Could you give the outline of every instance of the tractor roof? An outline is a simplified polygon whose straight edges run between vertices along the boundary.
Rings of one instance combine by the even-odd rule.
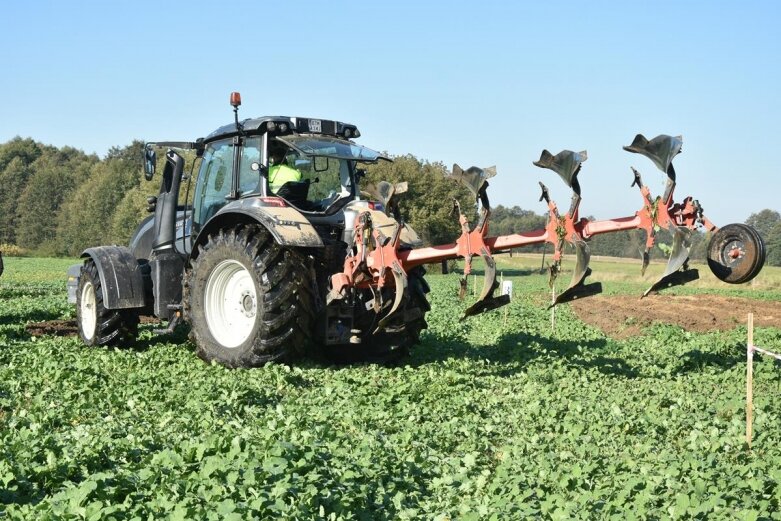
[[[361,136],[355,125],[332,120],[297,117],[273,116],[265,116],[263,117],[246,119],[241,122],[245,134],[260,134],[266,131],[274,131],[284,134],[291,132],[321,134],[350,139]],[[203,142],[209,142],[228,137],[234,136],[238,134],[235,123],[231,123],[220,127],[204,138]]]

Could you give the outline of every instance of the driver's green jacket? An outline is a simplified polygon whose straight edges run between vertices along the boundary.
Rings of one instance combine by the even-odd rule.
[[[301,181],[302,173],[297,170],[284,164],[270,166],[268,177],[269,185],[271,192],[276,192],[286,183],[291,181],[296,182]]]

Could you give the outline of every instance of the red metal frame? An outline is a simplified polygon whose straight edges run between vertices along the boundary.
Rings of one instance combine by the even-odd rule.
[[[478,224],[471,231],[467,218],[459,212],[461,234],[456,243],[408,250],[399,250],[399,225],[393,238],[389,239],[381,236],[378,231],[372,229],[368,213],[361,214],[355,226],[356,253],[345,260],[343,272],[331,276],[333,293],[342,295],[347,286],[381,288],[394,281],[389,274],[394,268],[406,272],[419,265],[459,258],[465,258],[464,275],[471,273],[471,256],[491,254],[534,244],[551,243],[554,247],[553,262],[560,261],[564,242],[574,243],[600,234],[637,229],[645,230],[647,235],[646,246],[651,249],[655,242],[655,230],[668,229],[670,225],[683,226],[693,230],[701,224],[706,231],[716,231],[717,227],[703,215],[699,204],[691,197],[687,197],[680,203],[673,203],[674,185],[670,187],[667,201],[663,202],[661,197],[653,198],[647,186],[641,185],[640,190],[644,205],[632,216],[603,220],[578,219],[579,195],[566,215],[560,216],[555,202],[548,200],[549,219],[545,229],[487,238],[491,210],[483,208]],[[367,240],[370,235],[374,241]]]

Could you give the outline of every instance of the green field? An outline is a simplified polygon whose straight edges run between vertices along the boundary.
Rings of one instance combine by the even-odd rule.
[[[0,518],[17,519],[548,519],[781,519],[781,405],[778,401],[781,367],[762,359],[755,366],[755,438],[752,452],[744,446],[745,328],[700,334],[661,324],[645,329],[645,335],[617,342],[578,320],[566,305],[559,308],[555,334],[542,304],[547,294],[547,278],[536,273],[540,257],[501,258],[503,276],[515,281],[515,298],[506,311],[461,320],[464,305],[455,298],[458,275],[432,275],[430,327],[405,365],[391,368],[372,365],[337,367],[305,360],[294,367],[275,365],[249,370],[230,370],[198,360],[183,330],[174,339],[153,337],[147,324],[133,349],[87,348],[74,337],[29,336],[25,322],[71,318],[75,311],[66,303],[64,273],[71,260],[8,258],[0,284]],[[781,299],[781,271],[768,269],[752,284],[732,289],[708,279],[705,267],[701,281],[675,292],[713,292],[767,299]],[[639,278],[639,263],[594,261],[594,279],[605,281],[606,292],[637,292],[648,284]],[[781,329],[759,328],[755,343],[781,351]]]

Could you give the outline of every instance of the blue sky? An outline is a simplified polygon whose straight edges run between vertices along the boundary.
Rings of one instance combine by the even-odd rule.
[[[69,145],[102,155],[113,145],[125,145],[133,139],[194,139],[233,119],[227,96],[235,89],[243,94],[242,116],[293,115],[339,119],[357,124],[363,133],[360,143],[395,154],[411,153],[428,160],[482,166],[496,164],[499,173],[489,192],[494,204],[515,205],[542,212],[536,181],[543,180],[561,206],[566,206],[570,194],[553,173],[531,165],[543,148],[588,150],[589,157],[580,176],[584,198],[580,212],[602,218],[631,215],[641,204],[629,167],[638,167],[655,195],[663,190],[663,176],[647,159],[621,151],[639,131],[649,138],[661,133],[684,135],[684,152],[676,159],[679,198],[693,194],[716,224],[741,221],[762,208],[781,209],[775,197],[781,185],[777,164],[781,107],[781,2],[772,2],[374,2],[104,2],[16,2],[5,3],[0,14],[0,143],[19,135],[60,146]]]

